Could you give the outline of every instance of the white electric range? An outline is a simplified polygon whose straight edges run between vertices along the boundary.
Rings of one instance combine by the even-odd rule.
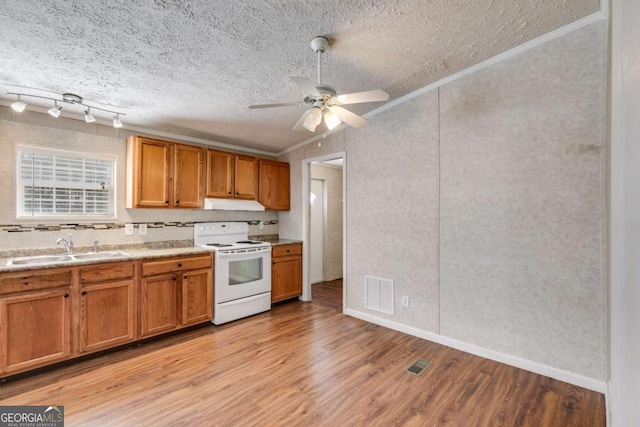
[[[194,246],[206,248],[214,252],[214,317],[212,322],[217,325],[269,310],[271,306],[271,244],[267,242],[248,240],[248,224],[244,222],[209,222],[194,224]]]

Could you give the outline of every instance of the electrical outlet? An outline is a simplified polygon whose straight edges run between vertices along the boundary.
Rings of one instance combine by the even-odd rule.
[[[125,236],[129,236],[134,234],[134,225],[132,224],[125,224],[124,231]]]
[[[405,307],[409,307],[409,296],[405,295],[403,295],[402,298],[402,306]]]
[[[138,226],[138,231],[139,235],[146,235],[147,233],[147,224],[145,223],[140,223]]]
[[[262,229],[260,230],[264,229],[264,223],[265,222],[261,221],[259,223],[259,229]]]

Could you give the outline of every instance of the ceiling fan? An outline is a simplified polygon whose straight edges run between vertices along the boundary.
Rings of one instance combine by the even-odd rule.
[[[290,78],[302,92],[304,96],[303,101],[282,103],[250,105],[248,109],[256,109],[303,105],[307,104],[312,107],[303,114],[293,128],[295,131],[305,129],[314,132],[323,119],[327,129],[331,130],[343,122],[359,129],[366,124],[366,119],[342,107],[342,105],[370,102],[385,101],[389,99],[389,95],[381,89],[340,95],[339,96],[333,87],[322,83],[321,78],[321,55],[330,44],[326,37],[320,36],[314,38],[311,42],[311,47],[317,55],[317,84],[313,85],[311,81],[305,77],[291,76]]]

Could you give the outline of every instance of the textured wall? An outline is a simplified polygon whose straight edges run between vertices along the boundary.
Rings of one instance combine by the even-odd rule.
[[[284,156],[292,162],[292,200],[300,204],[302,160],[333,152],[346,151],[347,195],[347,276],[345,280],[348,308],[490,349],[596,379],[605,379],[607,337],[602,333],[606,324],[604,269],[605,260],[604,127],[606,120],[606,23],[600,21],[449,84],[375,116],[361,130],[349,129],[323,139],[321,148],[314,142]],[[395,279],[395,316],[379,314],[364,309],[363,276],[368,274]],[[280,216],[280,227],[295,237],[301,237],[301,206],[292,205],[292,211]],[[410,308],[399,307],[398,300],[404,294],[411,296]]]
[[[441,309],[441,334],[464,341],[597,378],[602,378],[600,362],[603,355],[604,297],[603,270],[604,186],[605,58],[601,49],[605,41],[605,27],[597,25],[580,30],[441,88],[441,231],[440,235]]]
[[[310,164],[311,178],[324,179],[326,192],[326,213],[323,240],[323,276],[325,281],[330,281],[343,277],[343,178],[342,168],[335,167],[319,164]]]

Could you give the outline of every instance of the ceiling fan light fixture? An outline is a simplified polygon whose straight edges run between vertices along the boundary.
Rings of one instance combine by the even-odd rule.
[[[18,97],[18,101],[15,102],[11,104],[11,108],[16,112],[20,113],[24,111],[27,105],[27,103],[21,100],[21,98],[19,94]]]
[[[315,132],[317,126],[321,123],[322,119],[322,112],[319,107],[315,107],[307,111],[306,116],[307,116],[303,124],[304,128],[312,132]]]
[[[58,100],[54,100],[55,105],[47,111],[49,115],[50,115],[55,118],[57,118],[60,116],[62,108],[62,106],[58,106],[57,101]]]
[[[332,111],[327,109],[324,113],[324,118],[325,124],[329,130],[333,130],[335,128],[342,122],[338,116],[333,112]]]

